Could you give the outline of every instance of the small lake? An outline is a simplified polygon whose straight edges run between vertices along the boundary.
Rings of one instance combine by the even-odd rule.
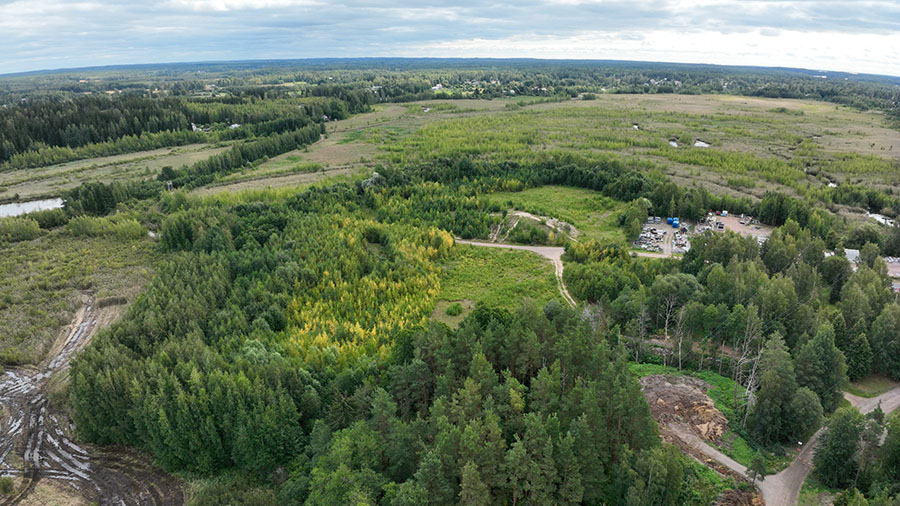
[[[4,204],[0,205],[0,217],[8,217],[21,215],[36,211],[61,208],[63,207],[63,200],[58,197],[53,199],[48,199],[17,203]]]

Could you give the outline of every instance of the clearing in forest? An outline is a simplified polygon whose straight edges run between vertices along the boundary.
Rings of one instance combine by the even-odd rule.
[[[497,248],[489,248],[457,244],[448,260],[442,265],[439,298],[431,318],[456,326],[478,304],[485,304],[513,310],[521,306],[521,298],[530,298],[542,305],[551,300],[563,301],[559,293],[553,267],[547,260],[532,252]],[[459,315],[448,315],[446,309],[454,302],[460,302],[463,310]]]
[[[35,239],[5,245],[0,260],[0,278],[5,286],[0,295],[0,365],[36,363],[42,359],[63,326],[69,323],[73,314],[81,305],[82,293],[88,291],[94,293],[98,301],[113,297],[130,301],[137,297],[152,275],[149,268],[157,254],[152,241],[146,237],[136,240],[128,240],[111,237],[77,237],[60,228]]]
[[[623,231],[618,227],[618,216],[624,204],[592,190],[570,187],[549,185],[516,192],[498,192],[487,195],[488,200],[510,210],[522,211],[536,215],[552,217],[573,226],[575,230],[567,235],[580,240],[591,239],[606,243],[624,243]]]

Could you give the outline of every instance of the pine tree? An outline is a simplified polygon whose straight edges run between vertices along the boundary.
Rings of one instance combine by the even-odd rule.
[[[523,442],[517,438],[507,452],[505,457],[504,466],[508,481],[507,486],[510,495],[511,505],[515,506],[526,503],[526,495],[528,491],[528,478],[532,473],[533,464],[530,459],[526,450]]]
[[[571,432],[559,437],[555,448],[554,459],[558,470],[555,499],[552,503],[562,506],[574,506],[582,504],[584,490],[581,478],[581,470],[574,451],[575,439]]]
[[[460,490],[459,495],[460,499],[459,506],[490,506],[491,500],[488,488],[480,478],[477,465],[470,461],[463,466],[462,471]]]

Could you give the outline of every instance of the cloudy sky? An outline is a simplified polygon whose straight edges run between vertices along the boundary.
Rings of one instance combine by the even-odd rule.
[[[42,69],[115,64],[280,58],[383,56],[436,57],[513,57],[640,60],[776,66],[900,75],[900,0],[867,1],[757,0],[499,0],[495,1],[369,0],[0,0],[0,73]]]

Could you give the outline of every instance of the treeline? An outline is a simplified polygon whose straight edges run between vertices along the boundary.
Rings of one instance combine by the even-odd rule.
[[[16,154],[49,146],[76,148],[95,143],[106,142],[128,136],[167,131],[190,130],[189,112],[182,102],[174,99],[155,99],[127,96],[113,98],[94,96],[81,96],[68,99],[51,99],[27,100],[15,106],[0,108],[0,162],[5,162]]]
[[[829,73],[829,79],[816,78],[814,71],[634,62],[584,61],[547,61],[384,58],[367,60],[349,59],[302,61],[295,60],[196,64],[175,64],[152,67],[105,69],[103,78],[97,79],[94,74],[81,76],[78,71],[7,78],[0,84],[0,101],[10,104],[44,95],[62,101],[92,93],[91,99],[101,101],[108,97],[98,95],[111,91],[140,100],[162,100],[203,97],[271,100],[304,96],[336,98],[347,104],[351,113],[365,111],[371,103],[439,98],[492,98],[506,96],[573,97],[586,93],[635,93],[728,94],[777,98],[817,99],[864,109],[879,109],[897,119],[900,114],[900,95],[895,78],[882,76]],[[89,126],[85,129],[73,128],[68,134],[73,141],[94,135]],[[149,112],[143,119],[161,124],[173,118]],[[91,114],[108,112],[102,102]],[[67,123],[63,123],[55,137],[62,139]],[[21,151],[28,143],[27,138],[23,144],[12,143]],[[198,79],[198,68],[208,77]],[[439,83],[442,89],[431,90]]]
[[[294,131],[329,120],[346,119],[351,113],[367,111],[368,104],[350,103],[338,98],[326,98],[261,100],[254,97],[227,97],[196,99],[170,98],[142,98],[125,95],[113,97],[80,96],[65,100],[49,98],[37,99],[0,109],[0,170],[38,167],[80,159],[121,154],[199,142],[229,141],[269,136]]]
[[[64,146],[45,146],[11,155],[8,160],[0,164],[0,170],[35,168],[83,159],[116,155],[209,141],[211,136],[203,132],[185,131],[165,131],[156,133],[145,133],[134,136],[127,136],[111,141],[97,143],[75,148]]]
[[[239,169],[251,163],[282,154],[316,142],[323,135],[324,126],[314,123],[296,130],[235,144],[227,151],[197,162],[191,166],[178,169],[170,167],[165,167],[156,178],[160,181],[171,181],[175,187],[182,187],[193,188],[213,182],[218,176],[226,175]]]
[[[680,187],[663,176],[640,165],[614,159],[588,166],[558,161],[529,165],[510,162],[499,164],[462,158],[457,160],[440,160],[400,170],[385,168],[380,171],[391,183],[419,180],[439,182],[475,194],[482,192],[503,191],[511,187],[522,188],[550,185],[564,185],[595,190],[606,196],[625,202],[634,202],[644,198],[649,205],[640,206],[650,215],[673,216],[696,221],[706,216],[708,211],[724,209],[731,213],[758,216],[762,223],[778,226],[791,219],[824,240],[830,249],[845,241],[857,242],[843,222],[824,207],[809,200],[789,196],[779,192],[768,192],[761,201],[755,202],[746,197],[736,197],[729,195],[716,195],[701,187]],[[887,235],[879,231],[878,244],[886,243]]]

